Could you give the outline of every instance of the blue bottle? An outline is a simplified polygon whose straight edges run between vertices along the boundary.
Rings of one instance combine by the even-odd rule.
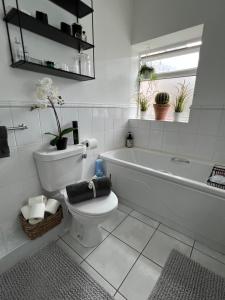
[[[104,169],[103,160],[99,158],[99,159],[96,160],[95,165],[95,175],[98,177],[103,177],[105,174]]]

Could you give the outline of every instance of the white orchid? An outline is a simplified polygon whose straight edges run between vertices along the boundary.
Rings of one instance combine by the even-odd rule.
[[[53,82],[51,78],[45,77],[39,81],[40,85],[43,86],[52,86]]]
[[[53,103],[61,105],[64,103],[58,93],[58,89],[53,83],[52,79],[50,78],[45,77],[36,84],[36,98],[42,102],[46,103],[46,102],[50,101]]]
[[[39,80],[37,84],[36,85],[36,97],[38,101],[38,103],[31,106],[31,110],[38,109],[42,109],[50,107],[52,108],[55,116],[58,130],[58,135],[49,132],[45,133],[54,136],[54,140],[51,140],[50,145],[59,147],[58,146],[58,145],[62,139],[67,139],[63,136],[73,131],[73,128],[67,128],[63,130],[62,131],[61,126],[59,118],[54,104],[63,105],[64,101],[60,95],[59,97],[58,89],[53,83],[52,79],[47,77],[44,78],[40,80]]]

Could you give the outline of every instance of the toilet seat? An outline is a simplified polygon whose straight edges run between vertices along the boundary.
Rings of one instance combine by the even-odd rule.
[[[75,204],[70,204],[68,198],[66,190],[63,190],[62,193],[64,196],[65,201],[70,212],[73,213],[79,214],[84,216],[93,217],[102,216],[106,215],[110,213],[118,207],[118,199],[114,192],[112,190],[109,195],[85,201]]]

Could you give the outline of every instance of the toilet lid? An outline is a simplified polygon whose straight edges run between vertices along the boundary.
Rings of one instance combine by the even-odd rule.
[[[70,204],[68,200],[67,194],[65,189],[63,193],[65,196],[66,203],[67,205],[69,210],[84,215],[94,216],[107,214],[116,209],[118,205],[118,199],[114,192],[110,191],[112,192],[107,196],[105,196],[85,201],[75,204]]]

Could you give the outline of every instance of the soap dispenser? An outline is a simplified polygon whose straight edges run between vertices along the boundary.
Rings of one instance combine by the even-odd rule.
[[[134,145],[134,141],[133,134],[130,132],[129,131],[126,139],[126,147],[128,148],[132,148]]]

